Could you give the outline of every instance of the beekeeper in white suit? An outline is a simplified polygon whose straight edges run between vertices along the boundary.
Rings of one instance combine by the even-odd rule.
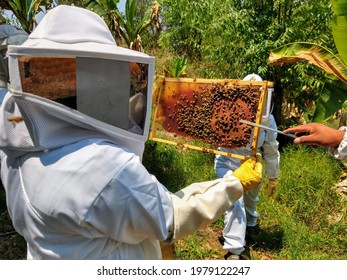
[[[228,251],[224,258],[227,259],[247,259],[251,257],[244,253],[246,242],[246,229],[250,230],[256,226],[259,214],[256,210],[256,206],[259,199],[258,196],[261,186],[261,182],[257,187],[244,193],[242,197],[232,205],[224,215],[224,223],[223,236],[219,237],[220,242],[223,244],[223,248]],[[276,189],[279,172],[279,165],[280,155],[278,148],[277,133],[261,129],[259,133],[257,147],[262,154],[265,161],[267,174],[269,179],[268,185],[266,187],[266,191],[269,196],[273,196]],[[216,155],[214,163],[215,171],[218,178],[222,178],[230,176],[241,164],[238,158]],[[272,114],[265,114],[262,118],[262,124],[271,128],[278,129],[275,120]],[[250,155],[250,143],[244,148],[232,149],[218,148],[221,150],[235,154],[246,155]],[[248,81],[263,81],[259,75],[253,73],[246,76],[243,80]],[[269,106],[269,110],[271,113],[271,108]],[[267,105],[271,106],[271,102]]]
[[[22,46],[9,46],[8,52],[11,84],[0,109],[0,147],[3,152],[1,176],[6,192],[8,208],[14,227],[27,241],[27,259],[161,259],[159,241],[172,242],[183,237],[218,218],[242,195],[243,189],[254,188],[261,180],[261,163],[252,158],[246,162],[228,178],[193,184],[174,194],[170,192],[140,163],[149,128],[151,97],[154,68],[154,58],[128,49],[117,47],[104,21],[93,12],[72,6],[60,5],[47,14]],[[141,92],[146,100],[143,110],[136,109],[137,116],[143,114],[142,121],[130,120],[129,99]],[[139,83],[134,85],[130,75],[132,66],[138,67],[144,76]]]

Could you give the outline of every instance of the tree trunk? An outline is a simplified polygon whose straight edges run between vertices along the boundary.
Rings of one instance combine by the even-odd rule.
[[[280,83],[280,81],[276,81],[274,87],[274,91],[273,98],[274,106],[272,114],[273,114],[277,124],[277,126],[284,124],[284,120],[285,121],[282,116],[282,105],[284,97],[283,94],[283,89]]]

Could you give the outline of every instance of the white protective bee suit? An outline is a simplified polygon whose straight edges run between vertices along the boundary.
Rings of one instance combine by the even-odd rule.
[[[261,182],[256,188],[246,192],[244,192],[243,196],[228,209],[224,215],[224,226],[223,233],[224,243],[223,248],[235,255],[239,255],[244,251],[246,231],[247,226],[252,227],[256,226],[259,214],[256,210],[256,205],[259,200],[258,196],[261,186]],[[257,147],[262,154],[265,161],[268,178],[274,182],[279,176],[279,165],[280,155],[278,148],[277,133],[260,129],[259,132]],[[216,155],[214,163],[214,167],[217,177],[221,178],[229,176],[240,166],[240,159],[221,155]],[[218,148],[219,150],[232,153],[246,156],[250,154],[250,143],[244,148],[232,149]],[[262,118],[262,124],[269,127],[277,130],[277,126],[272,113],[267,116]],[[262,79],[257,74],[250,74],[243,79],[246,80],[252,80],[261,81]]]
[[[341,160],[345,160],[347,157],[347,133],[345,133],[343,139],[338,147],[334,149],[333,148],[329,148],[329,152],[336,158]],[[342,126],[338,129],[347,132],[347,126]]]
[[[11,85],[0,108],[0,148],[3,153],[1,159],[1,178],[5,188],[8,209],[15,228],[27,241],[28,259],[161,259],[160,241],[172,242],[219,218],[242,194],[242,185],[236,175],[223,179],[193,184],[174,194],[169,192],[141,163],[142,152],[148,135],[154,66],[154,59],[144,54],[118,47],[103,20],[93,12],[72,6],[61,5],[48,12],[24,44],[20,46],[9,46],[8,53]],[[136,114],[144,114],[141,122],[127,108],[134,108],[129,101],[129,93],[138,90],[145,96],[139,99],[145,104]],[[131,67],[139,65],[144,77],[137,87],[130,86],[134,79],[130,74]],[[60,103],[69,99],[62,94],[75,89],[74,110]],[[62,98],[51,100],[46,95],[61,93]],[[68,65],[58,72],[58,64],[65,61]],[[60,82],[57,77],[66,75]],[[135,121],[138,127],[133,129]]]

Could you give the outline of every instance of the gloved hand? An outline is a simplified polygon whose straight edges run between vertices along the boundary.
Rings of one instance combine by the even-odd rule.
[[[266,192],[269,197],[271,197],[275,194],[278,182],[278,179],[274,178],[273,179],[269,179],[269,180],[268,184],[266,188]]]
[[[232,205],[236,201],[243,195],[243,187],[237,177],[229,176],[228,178],[218,179],[210,181],[194,183],[171,195],[174,212],[173,230],[169,230],[170,234],[165,242],[168,243],[184,238],[186,236],[195,232],[201,227],[211,223],[215,221],[223,215]]]
[[[249,159],[246,161],[238,168],[231,174],[236,177],[237,177],[240,181],[243,187],[244,191],[247,191],[255,188],[258,186],[262,179],[262,163],[261,165],[262,158],[260,153],[256,153],[256,159]]]

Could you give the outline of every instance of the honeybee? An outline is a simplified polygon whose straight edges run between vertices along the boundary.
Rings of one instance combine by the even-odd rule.
[[[20,116],[11,116],[13,117],[9,117],[7,120],[15,125],[17,123],[24,121],[24,118]]]

